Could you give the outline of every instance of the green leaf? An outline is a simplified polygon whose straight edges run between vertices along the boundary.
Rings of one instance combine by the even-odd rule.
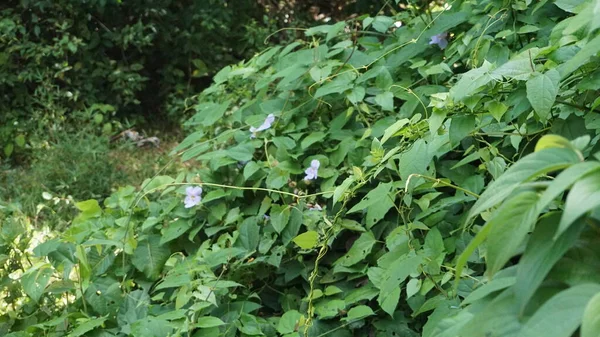
[[[295,332],[302,317],[302,315],[296,310],[289,310],[284,313],[279,320],[277,327],[277,331],[281,334],[290,334]]]
[[[79,218],[83,220],[88,219],[93,217],[97,217],[101,215],[102,211],[101,207],[99,205],[98,201],[94,199],[90,199],[92,200],[88,200],[80,202],[75,203],[75,206],[82,212],[79,217]]]
[[[600,175],[593,173],[588,174],[576,182],[573,186],[566,199],[564,212],[560,221],[559,227],[555,235],[555,239],[562,234],[574,221],[588,212],[600,206]]]
[[[36,302],[38,302],[44,292],[46,287],[48,284],[53,273],[53,270],[50,264],[45,263],[41,263],[35,265],[31,268],[26,271],[21,277],[20,282],[23,289],[26,294]]]
[[[370,316],[375,315],[375,314],[372,309],[368,306],[364,305],[361,305],[354,307],[349,310],[346,317],[343,320],[351,322]]]
[[[467,115],[465,116],[460,116],[452,117],[450,126],[449,131],[449,140],[452,145],[457,145],[475,129],[475,115]]]
[[[559,65],[558,70],[561,76],[561,80],[565,78],[573,72],[578,69],[579,69],[588,62],[590,58],[600,52],[600,35],[587,42],[575,56],[570,58],[563,64]]]
[[[160,246],[167,242],[171,241],[179,237],[184,234],[187,230],[191,228],[192,224],[192,221],[188,219],[179,219],[170,223],[165,227],[161,228],[161,234]]]
[[[407,118],[403,118],[395,122],[395,123],[388,127],[386,129],[383,136],[380,141],[381,145],[383,145],[386,141],[392,137],[406,125],[410,122]]]
[[[390,194],[393,184],[394,183],[380,183],[376,188],[372,190],[357,204],[348,211],[349,214],[363,210],[377,203],[383,202],[387,199],[393,200],[393,196]]]
[[[487,225],[492,226],[489,235],[487,246],[487,272],[490,277],[503,267],[510,258],[516,254],[520,246],[531,230],[537,218],[538,213],[536,206],[538,199],[538,193],[528,191],[519,194],[510,200],[511,207],[504,207],[502,212],[496,213],[493,219]]]
[[[270,212],[271,219],[271,223],[276,231],[277,233],[281,233],[285,228],[289,221],[291,212],[289,206],[283,205],[284,206],[277,205],[273,205],[271,209],[271,214]]]
[[[301,147],[303,150],[307,148],[313,144],[319,142],[325,138],[326,134],[323,132],[318,131],[320,132],[314,132],[310,134],[305,138],[301,141]]]
[[[513,165],[498,179],[489,185],[470,210],[467,222],[484,211],[498,204],[508,196],[518,187],[524,182],[533,179],[540,175],[564,168],[576,163],[580,160],[576,152],[570,149],[556,148],[551,148],[530,154],[524,157]]]
[[[446,109],[434,109],[432,113],[432,114],[428,120],[429,124],[429,129],[432,134],[435,134],[443,123],[446,117],[447,111]]]
[[[465,298],[461,305],[464,306],[471,304],[487,296],[492,293],[502,290],[514,285],[516,282],[516,277],[512,276],[510,277],[506,277],[496,278],[485,284],[476,289]]]
[[[600,285],[596,284],[585,284],[572,287],[561,292],[555,295],[543,304],[524,325],[519,337],[537,337],[541,336],[548,337],[571,337],[581,324],[585,308],[592,298],[600,292]]]
[[[253,251],[257,248],[260,238],[260,228],[255,218],[247,218],[239,227],[239,235],[238,239],[242,247],[249,251]]]
[[[548,120],[551,109],[554,103],[559,90],[560,75],[557,70],[552,69],[543,74],[536,73],[528,79],[526,83],[527,93],[527,97],[533,108],[540,119],[544,121]]]
[[[569,140],[559,135],[552,134],[548,134],[541,137],[536,144],[535,150],[536,152],[544,149],[553,148],[566,148],[575,149]]]
[[[557,0],[553,2],[555,3],[555,5],[565,11],[572,13],[579,13],[578,8],[583,4],[587,2],[584,0]]]
[[[534,71],[531,65],[540,52],[540,48],[530,48],[517,55],[510,60],[491,72],[491,76],[496,79],[503,77],[518,80],[527,80]]]
[[[165,263],[171,254],[169,247],[160,245],[161,239],[161,235],[149,235],[146,239],[139,241],[131,259],[132,264],[140,271],[144,273],[150,280],[156,280],[159,276]]]
[[[349,267],[359,262],[364,260],[370,253],[373,247],[376,242],[376,240],[371,232],[365,232],[355,241],[349,251],[343,256],[333,263],[338,264],[345,267]]]
[[[346,95],[347,99],[353,104],[357,104],[363,100],[365,96],[365,88],[360,86],[356,86]]]
[[[485,224],[462,252],[458,258],[455,269],[455,289],[458,287],[463,270],[466,265],[469,258],[475,251],[488,237],[491,231],[496,227],[501,227],[508,224],[504,221],[520,221],[529,219],[520,219],[523,215],[519,213],[523,210],[521,203],[529,201],[533,202],[533,196],[530,195],[531,191],[526,193],[522,193],[514,197],[509,199],[500,206],[493,214],[492,219]],[[514,252],[505,253],[499,252],[497,247],[492,251],[494,267],[498,268],[497,266],[504,263],[507,255],[512,255]],[[495,234],[502,228],[494,230]],[[526,213],[529,207],[524,207]],[[510,243],[514,245],[515,241]]]
[[[394,109],[394,97],[392,93],[388,91],[389,92],[384,92],[376,95],[375,100],[376,103],[380,106],[381,106],[384,111],[393,111]]]
[[[559,174],[542,194],[539,199],[537,208],[540,212],[551,203],[557,197],[582,177],[600,170],[600,163],[596,161],[590,161],[588,162],[584,162],[578,163],[568,168]]]
[[[279,189],[288,183],[290,176],[288,171],[278,167],[272,167],[266,179],[266,183],[268,188],[275,189]]]
[[[83,322],[78,322],[77,327],[67,336],[70,337],[76,337],[81,336],[87,333],[88,332],[93,330],[98,327],[103,325],[104,323],[108,318],[106,317],[99,317],[101,318],[87,319]]]
[[[209,328],[224,325],[225,323],[220,319],[216,317],[208,316],[198,317],[196,324],[197,327],[202,328]]]
[[[584,221],[579,221],[555,240],[552,240],[558,226],[560,214],[556,213],[550,213],[540,221],[528,242],[526,249],[518,264],[516,276],[517,280],[514,290],[520,313],[524,311],[529,301],[543,281],[546,276],[563,255],[570,249],[577,239],[585,223]]]
[[[508,106],[500,102],[495,101],[491,101],[487,106],[488,110],[493,117],[499,122],[508,109]]]
[[[380,294],[378,298],[378,303],[382,309],[392,317],[398,304],[400,296],[401,290],[399,286],[396,286],[384,295]]]
[[[19,147],[24,147],[25,145],[25,136],[22,134],[21,134],[15,137],[15,144]]]
[[[597,293],[588,303],[584,311],[582,323],[580,337],[598,337],[598,333],[600,332],[600,293]]]
[[[462,74],[459,80],[450,90],[450,96],[453,101],[462,101],[466,98],[469,97],[480,88],[492,81],[492,77],[490,76],[490,72],[493,68],[492,64],[485,60],[482,66]]]
[[[293,242],[297,244],[300,248],[305,249],[311,249],[315,247],[318,243],[319,234],[315,231],[308,231],[306,232],[301,234],[297,236],[293,239]]]

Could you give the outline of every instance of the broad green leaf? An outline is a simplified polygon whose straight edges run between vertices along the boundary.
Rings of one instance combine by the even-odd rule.
[[[549,134],[541,137],[536,144],[535,150],[536,152],[544,149],[553,148],[569,148],[574,149],[573,145],[569,141],[569,140],[559,135]]]
[[[504,227],[506,219],[511,220],[520,219],[520,215],[517,211],[522,211],[521,206],[522,201],[534,197],[529,196],[529,193],[522,193],[501,204],[499,208],[493,213],[492,219],[485,224],[462,252],[458,258],[455,269],[455,276],[456,278],[454,287],[457,288],[462,276],[462,272],[470,257],[475,251],[488,237],[493,228],[497,226]],[[502,261],[505,257],[500,254],[496,253],[500,257],[493,261]]]
[[[537,193],[528,191],[519,194],[506,203],[511,205],[502,208],[503,212],[497,212],[494,217],[486,226],[492,226],[489,235],[487,243],[487,269],[486,273],[491,277],[504,266],[509,259],[516,254],[520,246],[531,230],[537,218],[538,213],[536,206],[538,199]]]
[[[493,117],[499,122],[500,122],[502,117],[506,112],[508,110],[508,106],[500,102],[495,101],[491,101],[487,106],[488,110]]]
[[[260,228],[258,224],[256,219],[254,217],[245,219],[243,223],[239,227],[239,235],[238,239],[242,247],[249,251],[253,251],[257,248],[260,238]]]
[[[477,306],[471,313],[471,319],[464,326],[457,335],[447,335],[443,337],[458,336],[479,336],[508,337],[522,337],[519,333],[521,325],[519,318],[514,309],[514,296],[510,289],[506,289],[485,306]]]
[[[93,199],[89,200],[75,203],[75,205],[82,213],[78,217],[82,220],[88,219],[94,217],[99,217],[102,212],[102,210],[97,200]]]
[[[25,136],[22,134],[21,134],[16,137],[15,138],[15,143],[18,147],[22,147],[25,146]]]
[[[140,271],[144,273],[149,279],[156,280],[162,270],[164,264],[172,253],[167,245],[160,245],[161,237],[162,236],[153,234],[149,236],[145,239],[138,242],[138,246],[135,250],[131,259],[132,264]]]
[[[297,236],[293,239],[293,242],[297,244],[300,248],[305,249],[311,249],[315,247],[318,243],[318,240],[319,236],[317,232],[313,231],[308,231],[306,232],[301,234]]]
[[[567,167],[580,161],[577,153],[570,149],[556,148],[551,148],[529,154],[517,162],[506,171],[501,177],[490,184],[470,210],[468,218],[471,219],[478,215],[482,212],[498,204],[507,197],[518,187],[524,182],[535,178],[540,175]]]
[[[517,55],[491,72],[491,76],[496,79],[503,77],[518,80],[527,80],[535,70],[532,67],[533,62],[540,52],[540,48],[530,48]]]
[[[600,174],[592,172],[577,181],[573,186],[566,199],[564,211],[560,221],[559,227],[555,235],[555,239],[562,234],[574,221],[588,212],[600,206]]]
[[[202,316],[204,317],[199,317],[196,322],[196,326],[200,328],[207,328],[219,326],[226,324],[222,320],[216,317],[208,316]]]
[[[349,310],[346,317],[343,320],[351,322],[370,316],[375,315],[375,314],[372,309],[368,306],[364,305],[361,305],[354,307]]]
[[[326,134],[327,133],[322,132],[318,131],[320,132],[315,132],[311,133],[305,138],[301,141],[301,149],[305,149],[318,142],[319,142],[325,138]]]
[[[494,67],[491,63],[484,61],[483,65],[479,68],[473,69],[461,75],[459,80],[450,90],[450,96],[453,101],[462,101],[473,94],[480,88],[492,81],[492,77],[490,74]]]
[[[283,169],[279,167],[272,167],[266,179],[267,187],[274,189],[279,189],[288,183],[290,176],[288,171]]]
[[[386,129],[383,136],[379,142],[383,145],[386,141],[392,137],[406,125],[410,122],[408,119],[404,118],[397,121]]]
[[[167,242],[171,241],[179,237],[184,234],[187,230],[191,228],[192,224],[192,221],[188,219],[183,219],[179,219],[174,221],[170,223],[161,229],[161,234],[160,246]]]
[[[554,103],[559,90],[560,74],[554,69],[552,69],[543,74],[536,73],[528,79],[526,83],[527,93],[527,97],[533,108],[540,119],[544,121],[548,120],[551,109]]]
[[[432,134],[435,134],[443,123],[446,117],[447,111],[446,109],[434,109],[431,116],[430,116],[428,120],[429,124],[429,129]]]
[[[584,311],[582,323],[580,337],[598,337],[600,330],[600,293],[597,293],[588,303]]]
[[[285,205],[282,206],[278,205],[272,206],[270,215],[271,219],[271,223],[276,231],[277,233],[281,233],[285,228],[289,221],[291,212],[290,207]]]
[[[351,83],[349,78],[341,76],[337,76],[334,80],[330,82],[326,82],[325,84],[318,88],[314,95],[314,98],[319,98],[331,94],[339,94],[353,88],[353,84]]]
[[[23,288],[24,292],[37,303],[43,294],[48,283],[53,273],[53,270],[50,264],[45,263],[41,263],[35,265],[29,269],[21,276],[20,283]]]
[[[564,63],[558,66],[558,71],[563,79],[587,63],[591,57],[597,54],[600,50],[600,34],[591,40],[589,40],[575,56],[569,59]]]
[[[378,298],[378,303],[382,309],[392,317],[395,311],[399,301],[400,297],[401,290],[399,286],[395,286],[389,291],[384,294],[380,294]]]
[[[106,317],[99,317],[101,318],[86,319],[82,322],[78,322],[78,323],[75,329],[69,333],[68,337],[75,337],[82,336],[100,326],[104,324],[104,322],[109,319]]]
[[[284,313],[279,320],[277,327],[277,331],[281,334],[290,334],[296,331],[303,315],[296,310],[289,310]]]
[[[281,234],[282,240],[285,247],[297,236],[303,221],[303,214],[297,207],[292,207],[290,213],[290,217],[287,225],[283,230]]]
[[[148,316],[148,312],[150,303],[150,297],[144,290],[136,290],[125,295],[125,298],[118,311],[117,317],[117,321],[122,330],[127,330],[131,324]]]
[[[371,232],[365,232],[355,241],[349,251],[343,256],[338,259],[334,264],[338,264],[345,267],[349,267],[359,262],[364,260],[370,253],[373,247],[376,242],[376,240]]]
[[[582,3],[583,4],[587,2],[584,0],[558,0],[554,1],[555,5],[565,11],[572,13],[579,13],[578,7],[579,8],[581,8]]]
[[[168,321],[154,317],[146,317],[146,318],[139,320],[135,322],[131,325],[131,337],[155,337],[170,336],[173,330]]]
[[[584,311],[591,298],[592,298],[600,292],[600,285],[596,284],[582,284],[567,289],[555,295],[543,304],[524,325],[519,337],[537,337],[541,336],[548,337],[570,337],[575,332],[582,322]]]
[[[361,102],[364,98],[365,96],[365,88],[360,86],[355,86],[346,96],[349,101],[353,104],[357,104]]]
[[[516,277],[512,276],[508,277],[496,278],[485,284],[476,289],[465,298],[461,304],[463,306],[473,303],[493,293],[507,288],[513,286],[516,282]]]
[[[389,92],[384,92],[376,95],[375,100],[376,103],[380,106],[381,106],[384,111],[393,111],[394,107],[394,97],[392,93],[388,91]]]
[[[452,117],[450,126],[449,131],[449,139],[452,146],[457,145],[475,129],[475,115],[467,115],[465,116],[458,116]]]
[[[550,184],[546,190],[542,194],[538,202],[538,210],[541,211],[551,203],[556,198],[562,193],[573,185],[573,184],[584,176],[600,171],[600,163],[596,161],[589,161],[587,162],[581,162],[569,167],[558,175]]]
[[[363,210],[377,203],[382,202],[386,199],[394,199],[390,194],[392,187],[392,183],[380,183],[376,188],[372,190],[357,204],[352,207],[348,212],[349,214]]]
[[[338,201],[342,200],[342,198],[350,186],[356,181],[354,176],[347,177],[340,185],[336,187],[333,193],[333,205],[335,205]]]
[[[518,264],[516,276],[517,280],[514,290],[520,313],[524,311],[529,301],[538,288],[542,283],[546,276],[563,255],[572,247],[586,222],[580,220],[555,240],[552,239],[559,223],[560,214],[556,213],[550,213],[540,221],[528,242],[526,249]]]

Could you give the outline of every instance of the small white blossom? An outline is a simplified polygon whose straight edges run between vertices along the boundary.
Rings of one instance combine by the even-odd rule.
[[[304,180],[312,180],[317,179],[318,175],[318,170],[320,166],[320,162],[316,159],[311,161],[310,167],[305,170],[305,172],[306,176],[305,176]]]
[[[256,137],[256,133],[262,131],[269,129],[272,125],[275,119],[275,117],[273,114],[269,114],[263,123],[258,128],[252,127],[250,127],[251,137],[251,138],[255,138]]]
[[[201,196],[202,192],[202,188],[200,187],[193,187],[191,186],[186,188],[186,196],[184,200],[185,208],[190,208],[197,205],[201,202],[202,198]]]

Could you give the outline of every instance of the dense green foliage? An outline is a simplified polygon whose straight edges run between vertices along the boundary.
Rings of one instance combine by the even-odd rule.
[[[196,160],[201,167],[172,177],[158,173],[139,188],[123,187],[100,204],[93,199],[76,204],[80,212],[66,231],[43,233],[13,205],[5,206],[0,237],[0,295],[3,299],[0,333],[13,337],[41,335],[54,336],[422,336],[426,337],[531,336],[569,337],[578,332],[581,337],[597,336],[600,295],[598,228],[600,221],[600,111],[600,66],[599,1],[456,1],[424,11],[408,9],[392,16],[367,16],[306,30],[304,40],[267,49],[250,60],[223,68],[214,78],[214,85],[185,103],[197,113],[184,124],[191,134],[172,152],[183,160]]]

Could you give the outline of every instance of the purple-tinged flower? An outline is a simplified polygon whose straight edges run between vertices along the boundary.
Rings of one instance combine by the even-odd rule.
[[[317,179],[318,175],[318,170],[320,166],[320,161],[315,159],[311,161],[310,167],[305,170],[305,172],[306,176],[305,176],[304,180],[312,180]]]
[[[186,196],[184,200],[185,208],[190,208],[197,205],[201,202],[202,198],[201,196],[202,192],[202,188],[200,187],[193,187],[191,186],[186,188]]]
[[[446,48],[448,44],[447,38],[448,34],[449,33],[446,32],[432,36],[430,41],[429,43],[430,45],[437,44],[442,50]]]
[[[269,221],[270,220],[270,216],[266,214],[263,215],[265,221]]]
[[[258,128],[252,127],[250,127],[251,136],[249,137],[254,138],[256,137],[256,133],[262,131],[269,129],[272,125],[275,119],[275,117],[273,114],[269,114],[263,123]]]

